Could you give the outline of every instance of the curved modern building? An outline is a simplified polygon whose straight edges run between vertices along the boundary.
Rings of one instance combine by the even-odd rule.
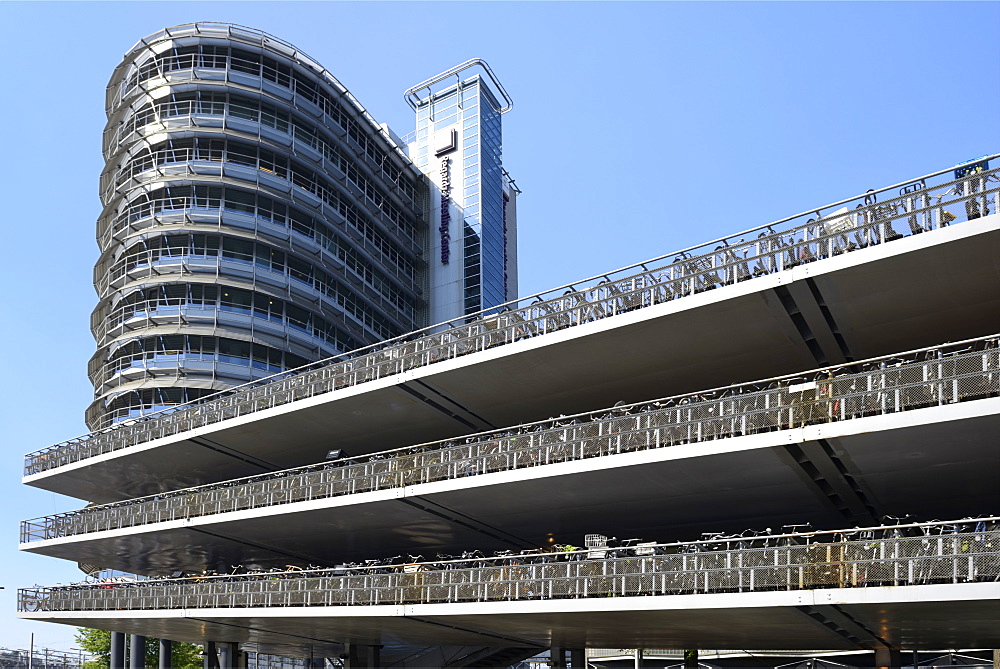
[[[264,33],[224,24],[191,24],[163,30],[137,43],[114,72],[107,90],[107,123],[102,144],[106,163],[99,185],[103,208],[96,229],[101,254],[93,275],[99,301],[90,320],[98,348],[88,367],[96,398],[85,414],[91,430],[426,326],[427,180],[390,136],[327,70],[294,47]]]

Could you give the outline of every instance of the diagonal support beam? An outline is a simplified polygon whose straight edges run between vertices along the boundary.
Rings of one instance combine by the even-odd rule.
[[[778,448],[779,457],[787,464],[827,507],[843,517],[849,523],[869,525],[877,524],[881,515],[872,497],[863,484],[860,476],[852,472],[848,462],[838,455],[834,440],[818,440],[795,444],[789,444]]]
[[[404,392],[434,408],[474,431],[485,431],[496,427],[481,416],[470,410],[454,399],[446,395],[420,379],[399,384],[398,388]]]
[[[883,649],[890,648],[890,644],[869,629],[865,625],[848,614],[836,605],[797,606],[794,608],[837,635],[864,649]]]
[[[509,533],[501,529],[478,520],[458,511],[420,497],[410,497],[408,498],[398,498],[397,501],[421,510],[436,517],[478,532],[493,539],[520,549],[533,543],[524,538]]]
[[[774,287],[773,292],[782,308],[789,317],[798,335],[819,365],[841,364],[855,359],[815,281],[811,277],[804,280]]]

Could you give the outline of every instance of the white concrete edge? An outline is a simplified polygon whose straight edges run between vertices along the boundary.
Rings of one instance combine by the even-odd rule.
[[[376,503],[396,499],[424,497],[440,493],[613,469],[725,454],[874,432],[883,432],[1000,414],[1000,397],[862,418],[765,433],[596,457],[419,484],[409,486],[288,503],[129,527],[18,544],[21,551],[34,552],[49,547],[193,527],[220,525],[227,523],[310,511]]]
[[[419,368],[413,370],[238,417],[89,458],[24,477],[22,483],[30,485],[47,478],[124,456],[158,448],[171,443],[204,436],[257,421],[316,406],[421,378],[428,378],[462,367],[543,347],[556,345],[568,340],[649,320],[754,293],[759,293],[775,287],[888,258],[986,233],[1000,228],[1000,213],[894,241],[869,247],[694,295],[524,340]]]
[[[599,613],[627,612],[781,608],[799,606],[913,604],[928,602],[953,602],[958,608],[970,601],[995,601],[1000,607],[1000,582],[870,587],[836,589],[616,597],[395,605],[226,608],[33,612],[18,612],[18,618],[56,621],[61,618],[89,619],[142,618],[246,618],[261,617],[284,618],[380,618],[446,616]]]

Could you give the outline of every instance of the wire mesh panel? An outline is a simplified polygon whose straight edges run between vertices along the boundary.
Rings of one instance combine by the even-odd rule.
[[[854,587],[899,586],[1000,581],[1000,518],[981,519],[787,535],[731,538],[681,544],[664,544],[631,549],[601,550],[602,557],[594,557],[594,549],[560,553],[529,553],[503,557],[370,567],[339,567],[335,569],[135,581],[117,581],[50,588],[34,588],[19,590],[19,611],[121,610],[263,606],[267,607],[344,606],[637,596]]]
[[[951,345],[920,350],[903,355],[838,366],[798,375],[626,406],[471,436],[461,442],[443,441],[376,454],[360,462],[339,461],[103,505],[22,522],[22,541],[28,542],[212,514],[452,479],[652,448],[659,448],[919,409],[1000,395],[1000,339],[996,335]]]

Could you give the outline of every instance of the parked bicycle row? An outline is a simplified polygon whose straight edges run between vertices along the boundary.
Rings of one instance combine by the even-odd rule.
[[[81,583],[64,586],[27,588],[19,592],[20,611],[216,608],[255,606],[329,606],[687,594],[703,592],[734,592],[986,582],[1000,579],[1000,516],[974,518],[826,531],[736,535],[692,542],[666,544],[639,542],[626,546],[588,536],[590,546],[574,550],[531,550],[508,555],[369,565],[341,565],[319,569],[258,570],[237,568],[234,573]]]
[[[822,369],[817,371],[634,404],[623,404],[591,413],[559,417],[515,427],[351,458],[334,449],[330,459],[313,465],[91,507],[22,522],[21,540],[30,542],[174,520],[406,486],[635,451],[695,443],[906,411],[1000,395],[1000,336],[992,336]]]
[[[944,227],[958,220],[964,207],[967,221],[995,212],[1000,204],[1000,170],[988,171],[989,158],[952,180],[950,171],[942,171],[896,188],[900,191],[881,203],[876,200],[887,188],[768,225],[562,287],[491,310],[253,382],[197,401],[126,421],[111,428],[57,444],[25,456],[26,476],[137,444],[446,360],[665,302],[839,254]],[[947,174],[949,180],[931,185],[929,181]]]

